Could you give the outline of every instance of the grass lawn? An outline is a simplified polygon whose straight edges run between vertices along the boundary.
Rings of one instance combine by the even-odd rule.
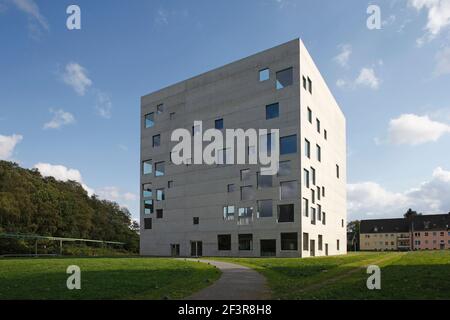
[[[346,256],[312,258],[300,259],[282,259],[278,258],[256,259],[237,258],[233,259],[221,258],[221,260],[239,263],[251,267],[263,274],[267,279],[272,292],[272,299],[450,299],[450,251],[423,251],[425,252],[391,253],[351,253]],[[366,286],[367,277],[366,267],[371,264],[377,264],[381,269],[381,290],[368,290]]]
[[[202,263],[159,258],[47,258],[42,259],[0,259],[0,299],[163,299],[167,297],[171,299],[178,299],[183,298],[209,285],[220,277],[220,271],[209,265]],[[68,290],[66,286],[67,279],[70,275],[65,273],[68,265],[78,265],[81,269],[81,290]]]

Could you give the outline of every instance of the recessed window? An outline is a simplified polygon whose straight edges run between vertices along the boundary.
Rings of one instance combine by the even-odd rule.
[[[153,200],[144,200],[144,214],[149,215],[149,214],[153,214],[154,212]]]
[[[157,114],[162,114],[164,111],[164,104],[161,104],[157,105]]]
[[[311,170],[312,178],[311,176],[312,180],[312,184],[315,185],[316,185],[316,170],[312,167],[311,166]]]
[[[235,191],[235,184],[228,184],[227,188],[227,192],[230,193]]]
[[[303,77],[302,75],[303,87],[306,91],[307,89],[307,81],[304,75]]]
[[[327,140],[328,136],[327,134],[327,130],[324,130],[324,139]]]
[[[228,221],[233,220],[234,220],[235,210],[235,206],[224,206],[223,209],[223,214],[224,220]]]
[[[322,197],[325,197],[325,188],[326,187],[322,186]]]
[[[239,208],[238,215],[238,224],[242,225],[247,224],[249,224],[251,220],[252,222],[253,216],[253,207],[241,207],[243,208]]]
[[[344,228],[344,219],[341,219],[341,227]]]
[[[303,249],[304,251],[308,251],[309,249],[309,234],[307,233],[303,233]]]
[[[157,209],[156,212],[156,218],[158,219],[162,219],[163,217],[163,209]]]
[[[340,176],[340,169],[339,165],[336,165],[336,176],[339,180]]]
[[[312,114],[312,110],[309,108],[307,108],[308,116],[308,121],[312,124],[313,115]]]
[[[318,235],[318,250],[321,251],[323,250],[323,237],[322,235]]]
[[[143,185],[142,196],[145,198],[151,198],[152,196],[152,185],[150,184],[145,184]]]
[[[302,207],[303,215],[306,217],[310,216],[309,215],[309,200],[305,198],[303,198],[303,203]]]
[[[281,137],[280,140],[280,155],[292,154],[297,152],[297,135],[290,135],[292,136]]]
[[[165,199],[165,191],[162,187],[161,189],[157,189],[156,192],[156,200],[159,201],[164,201]]]
[[[313,88],[312,81],[309,77],[307,78],[308,82],[308,89],[311,94],[313,93]]]
[[[259,73],[259,81],[262,82],[268,80],[269,80],[270,76],[270,70],[267,68],[260,70]]]
[[[311,224],[315,225],[316,223],[316,209],[313,207],[311,207]]]
[[[250,180],[251,176],[250,171],[250,169],[243,169],[245,170],[241,170],[240,175],[241,181],[246,181]]]
[[[148,230],[151,229],[152,229],[152,218],[144,218],[144,229]]]
[[[337,249],[339,252],[340,248],[340,240],[337,240]]]
[[[165,162],[158,162],[156,163],[155,164],[155,175],[156,177],[160,177],[165,175]]]
[[[279,90],[284,88],[293,84],[293,68],[290,68],[283,70],[276,73],[276,88]]]
[[[278,222],[281,223],[290,222],[294,222],[294,204],[289,204],[285,205],[279,205],[278,208]]]
[[[173,188],[174,184],[174,181],[168,181],[168,189],[169,189]]]
[[[253,248],[253,235],[251,234],[240,234],[238,235],[239,249],[241,251],[251,251]]]
[[[317,159],[320,163],[321,161],[321,147],[318,145],[316,145],[317,155]]]
[[[242,187],[241,188],[241,199],[242,201],[249,200],[253,200],[254,198],[255,193],[252,186],[244,186]]]
[[[280,198],[281,200],[285,200],[296,199],[298,195],[298,185],[297,181],[290,181],[286,182],[281,182],[280,185]]]
[[[297,251],[298,249],[298,233],[281,233],[281,250],[290,251]]]
[[[319,187],[317,187],[317,200],[321,200],[321,188]]]
[[[266,106],[266,120],[277,118],[279,117],[279,103],[275,103]]]
[[[257,206],[258,212],[257,211],[258,218],[272,217],[273,215],[273,201],[271,200],[260,200],[257,202]]]
[[[195,225],[199,225],[199,217],[193,217],[193,224]]]
[[[307,188],[311,187],[310,186],[310,180],[309,171],[306,169],[304,169],[304,186]]]
[[[159,147],[161,144],[161,137],[158,133],[158,135],[153,136],[152,143],[152,145],[155,149],[155,147]]]
[[[218,119],[216,120],[215,121],[215,129],[220,130],[224,128],[224,120],[222,119]]]
[[[230,251],[231,249],[231,235],[229,234],[225,235],[218,235],[218,250],[221,251]]]
[[[144,175],[152,174],[153,167],[152,160],[144,160],[142,164],[142,170]]]
[[[291,175],[291,161],[282,161],[278,163],[280,164],[279,165],[278,176],[281,177],[287,176]]]
[[[326,225],[326,213],[324,212],[322,212],[322,224],[325,225]]]
[[[319,119],[316,119],[316,128],[318,133],[322,132],[321,131],[321,124]]]
[[[260,175],[262,174],[258,172],[257,175],[257,185],[259,189],[268,188],[272,187],[272,175]]]
[[[145,128],[152,128],[154,125],[154,113],[150,113],[145,115]]]
[[[320,221],[321,221],[322,217],[322,209],[321,205],[317,205],[317,220]]]
[[[310,158],[311,154],[311,149],[309,140],[305,139],[304,150],[304,155],[308,158]]]
[[[313,189],[311,189],[311,200],[314,205],[315,203],[315,190]]]

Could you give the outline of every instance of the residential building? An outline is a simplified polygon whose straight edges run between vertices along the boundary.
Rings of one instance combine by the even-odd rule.
[[[141,242],[141,255],[172,256],[232,256],[255,257],[261,256],[300,257],[346,254],[346,124],[344,116],[302,41],[297,39],[141,97]],[[235,129],[280,129],[280,168],[276,176],[260,175],[261,165],[210,165],[202,164],[176,165],[171,162],[172,147],[178,142],[171,142],[171,133],[178,128],[190,129],[194,135],[201,131],[194,126],[194,121],[203,121],[203,130],[214,128],[218,130]]]
[[[413,250],[435,250],[450,249],[450,213],[446,215],[423,215],[414,217],[411,227],[412,245]]]

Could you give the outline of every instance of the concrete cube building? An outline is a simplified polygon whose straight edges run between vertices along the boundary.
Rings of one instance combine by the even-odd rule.
[[[152,93],[141,98],[141,216],[140,255],[161,256],[228,256],[257,257],[261,256],[300,257],[346,254],[346,124],[345,117],[301,40],[297,39]],[[173,130],[183,128],[194,131],[194,121],[203,121],[203,129],[280,129],[280,168],[277,175],[271,176],[260,175],[261,165],[208,165],[204,164],[176,165],[171,162],[171,151],[176,142],[170,142]]]

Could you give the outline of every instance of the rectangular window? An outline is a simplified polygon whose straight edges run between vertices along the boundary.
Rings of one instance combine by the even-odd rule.
[[[317,159],[320,163],[321,161],[321,147],[318,145],[316,145],[317,151]]]
[[[164,111],[164,104],[161,104],[157,105],[157,114],[162,114]]]
[[[327,130],[324,130],[324,139],[327,140]]]
[[[318,235],[318,250],[321,251],[323,250],[323,237],[322,235]]]
[[[251,251],[253,248],[253,235],[251,234],[240,234],[238,235],[239,249],[241,251]]]
[[[308,89],[311,94],[313,93],[312,81],[308,76]]]
[[[175,118],[176,113],[175,112],[171,112],[169,118],[171,119],[169,120],[174,120]]]
[[[154,125],[154,113],[152,112],[153,113],[146,114],[145,117],[145,128],[152,128]]]
[[[291,175],[291,161],[283,161],[279,162],[279,167],[278,176],[280,177],[287,176]]]
[[[302,205],[303,215],[306,217],[310,216],[309,215],[309,200],[305,198],[303,198],[303,207]]]
[[[326,213],[324,212],[322,212],[322,224],[325,225],[326,225]]]
[[[238,215],[238,225],[246,225],[250,223],[253,219],[253,207],[242,207],[244,208],[239,208]]]
[[[303,87],[306,91],[307,89],[307,81],[305,77],[306,76],[302,76],[303,83]]]
[[[321,133],[321,125],[320,120],[316,118],[316,128],[318,133]]]
[[[224,128],[224,120],[222,119],[218,119],[216,120],[215,121],[215,129],[220,130]]]
[[[312,125],[313,114],[312,116],[312,111],[308,106],[307,110],[308,114],[308,120]]]
[[[321,205],[317,205],[317,220],[320,221],[322,220],[322,209]]]
[[[249,200],[253,200],[254,198],[255,193],[252,186],[244,186],[242,187],[241,188],[241,199],[242,201]]]
[[[281,233],[281,250],[290,251],[297,251],[298,249],[298,233]]]
[[[325,197],[325,188],[326,187],[322,186],[322,197]]]
[[[153,214],[154,211],[153,200],[144,200],[144,214],[146,215]]]
[[[240,175],[241,182],[242,181],[246,181],[250,180],[251,176],[250,171],[250,169],[243,169],[245,170],[241,170]]]
[[[303,233],[303,249],[304,251],[308,251],[309,249],[309,234],[307,233]]]
[[[152,160],[144,160],[142,164],[142,170],[144,175],[152,174],[152,171],[153,167]]]
[[[307,188],[311,187],[310,186],[310,180],[309,171],[306,169],[304,169],[304,186]]]
[[[142,196],[145,198],[151,198],[152,196],[152,185],[150,184],[144,184],[143,187],[142,192]]]
[[[199,225],[199,217],[193,217],[193,225]]]
[[[174,182],[172,181],[168,181],[168,189],[169,189],[173,188]]]
[[[144,229],[148,230],[151,229],[152,229],[152,218],[144,218]]]
[[[311,173],[312,185],[316,185],[316,172],[315,168],[311,167]]]
[[[258,171],[257,176],[257,185],[259,189],[268,188],[272,187],[272,180],[273,180],[271,175],[261,175]]]
[[[159,134],[154,136],[153,135],[152,145],[155,149],[155,147],[159,147],[161,144],[161,137]]]
[[[155,163],[155,177],[160,177],[165,175],[165,162],[159,162]]]
[[[162,187],[161,189],[157,189],[156,192],[156,200],[159,201],[164,201],[165,199],[165,191]]]
[[[285,205],[279,205],[278,208],[278,222],[281,223],[290,222],[294,222],[294,204],[289,204]]]
[[[339,165],[336,165],[336,175],[339,180],[340,177],[340,170]]]
[[[293,69],[292,67],[281,71],[276,72],[276,86],[277,90],[283,89],[284,88],[293,84]]]
[[[310,158],[311,154],[311,151],[310,144],[309,140],[305,139],[304,150],[304,155],[308,158]]]
[[[337,249],[339,252],[340,248],[340,240],[337,240]]]
[[[273,201],[271,200],[261,200],[257,201],[257,214],[258,218],[272,217],[273,215]]]
[[[157,209],[156,212],[156,218],[158,219],[162,219],[163,217],[163,209]]]
[[[290,135],[292,136],[281,137],[280,140],[280,155],[292,154],[297,152],[297,135]]]
[[[221,251],[230,251],[231,249],[231,235],[229,234],[225,235],[218,235],[218,250]]]
[[[279,103],[275,103],[266,106],[266,120],[274,119],[279,117]]]
[[[233,220],[234,220],[235,210],[235,206],[224,206],[223,209],[223,214],[224,220],[228,221]]]
[[[270,70],[267,68],[260,70],[259,73],[259,81],[262,82],[268,80],[269,80],[270,76]]]
[[[320,202],[321,198],[321,188],[319,187],[317,187],[317,200],[319,200]]]
[[[311,207],[311,224],[315,225],[316,223],[316,209],[313,207]]]
[[[280,200],[285,200],[296,199],[298,195],[298,185],[297,181],[289,181],[287,182],[281,182],[280,185]]]
[[[235,185],[233,184],[228,184],[227,188],[227,192],[230,193],[235,191]]]
[[[315,204],[315,190],[313,189],[311,189],[311,196],[312,204]]]

